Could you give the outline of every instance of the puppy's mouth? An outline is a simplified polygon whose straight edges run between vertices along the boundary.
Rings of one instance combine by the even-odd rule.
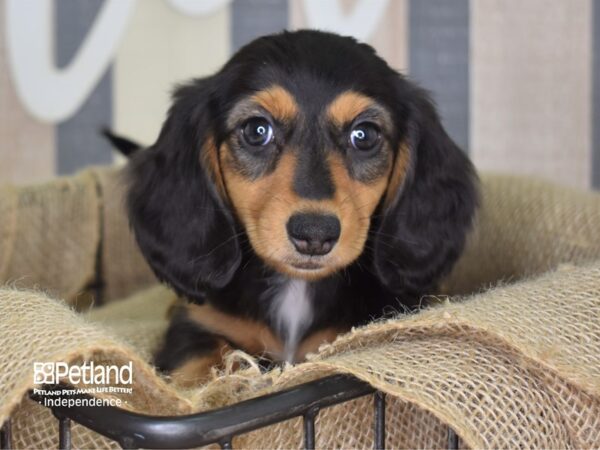
[[[281,259],[276,266],[280,271],[290,276],[302,278],[309,280],[316,280],[331,274],[335,269],[332,259],[328,256],[308,255],[302,255],[296,254],[294,255],[289,255]]]
[[[294,262],[290,264],[293,268],[301,270],[315,271],[316,270],[321,270],[325,267],[323,265],[315,261],[305,261],[303,262]]]

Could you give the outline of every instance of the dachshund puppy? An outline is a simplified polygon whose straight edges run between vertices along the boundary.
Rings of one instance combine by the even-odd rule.
[[[301,361],[307,353],[356,325],[366,324],[392,310],[415,308],[424,294],[434,293],[439,279],[449,272],[462,251],[477,205],[477,179],[470,161],[445,132],[428,94],[389,67],[370,46],[331,33],[301,30],[262,37],[244,47],[215,75],[190,82],[176,89],[173,104],[155,145],[132,156],[129,171],[128,213],[138,244],[156,275],[188,302],[177,308],[156,361],[159,368],[171,374],[177,382],[188,385],[202,382],[212,366],[220,364],[223,353],[233,347],[275,361]]]

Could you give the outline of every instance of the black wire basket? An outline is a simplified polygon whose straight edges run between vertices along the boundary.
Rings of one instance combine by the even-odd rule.
[[[385,394],[376,390],[366,383],[351,376],[343,375],[334,375],[278,392],[206,412],[180,416],[149,416],[110,406],[52,407],[52,411],[58,422],[59,432],[58,449],[71,449],[71,423],[76,422],[118,443],[122,448],[129,449],[145,448],[158,449],[192,448],[217,443],[224,449],[232,448],[232,437],[297,417],[303,417],[304,439],[304,449],[315,449],[315,419],[321,409],[368,395],[373,395],[374,421],[374,449],[386,448]],[[0,437],[1,449],[12,449],[11,425],[9,420],[3,425]],[[457,449],[459,445],[458,435],[449,427],[447,449]],[[62,391],[67,386],[55,385],[44,388]],[[75,398],[90,399],[86,394],[78,394]],[[30,392],[31,399],[39,401],[37,396]]]

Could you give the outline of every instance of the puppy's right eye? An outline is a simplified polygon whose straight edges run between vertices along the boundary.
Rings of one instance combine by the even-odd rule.
[[[243,124],[241,129],[244,142],[248,145],[254,147],[266,146],[273,140],[273,129],[270,123],[265,118],[256,117],[248,120]]]
[[[381,138],[381,134],[379,129],[375,124],[368,122],[364,122],[355,126],[350,133],[350,140],[352,147],[360,151],[365,152],[373,150],[380,144]]]

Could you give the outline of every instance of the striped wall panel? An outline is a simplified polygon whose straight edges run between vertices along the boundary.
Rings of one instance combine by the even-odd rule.
[[[163,0],[145,0],[137,2],[135,11],[114,62],[113,91],[114,112],[113,125],[116,130],[133,137],[143,143],[150,144],[156,139],[170,103],[170,94],[176,84],[194,77],[206,76],[217,70],[226,60],[230,53],[230,32],[231,12],[228,6],[206,16],[195,17],[183,15]]]
[[[470,155],[480,169],[540,176],[571,186],[600,188],[600,7],[592,0],[503,0],[377,0],[386,2],[385,11],[366,39],[395,68],[409,75],[433,93],[448,132]],[[186,14],[170,0],[137,0],[112,64],[75,115],[57,124],[40,121],[27,111],[19,99],[9,70],[4,26],[0,27],[0,182],[30,182],[77,170],[85,165],[110,163],[115,158],[96,133],[98,127],[106,124],[142,142],[151,143],[156,138],[170,102],[169,97],[173,84],[189,78],[208,75],[218,69],[235,50],[256,36],[288,28],[308,27],[306,8],[309,0],[209,0],[222,6],[201,15]],[[54,2],[55,56],[58,67],[69,63],[105,0],[62,0]],[[347,18],[364,0],[319,0],[318,4],[336,3]],[[7,0],[0,1],[0,21],[4,22]]]
[[[450,3],[446,0],[411,0],[409,8],[409,52],[410,56],[409,73],[411,77],[431,92],[437,104],[444,125],[449,134],[463,150],[468,151],[469,147],[469,0],[454,0]]]
[[[288,4],[287,0],[233,0],[231,7],[231,39],[232,53],[236,51],[242,46],[254,39],[263,35],[282,31],[288,27]]]
[[[56,125],[56,168],[58,174],[70,174],[87,165],[101,165],[110,164],[113,160],[111,147],[99,133],[99,127],[111,125],[112,119],[112,67],[109,67],[87,99],[74,116]],[[67,66],[75,53],[79,50],[80,44],[90,28],[104,0],[60,0],[55,3],[55,64],[60,68]]]
[[[0,46],[0,183],[31,183],[51,178],[55,173],[55,128],[52,124],[42,123],[30,116],[21,103],[13,86],[9,71],[6,49],[6,37],[3,32],[5,20],[5,3],[0,0]]]
[[[594,189],[600,189],[600,5],[598,0],[592,2],[593,14],[593,82],[592,88],[593,90],[592,104],[593,109],[592,122],[593,129],[592,134],[593,148],[593,152],[591,164],[591,173],[592,185]]]

